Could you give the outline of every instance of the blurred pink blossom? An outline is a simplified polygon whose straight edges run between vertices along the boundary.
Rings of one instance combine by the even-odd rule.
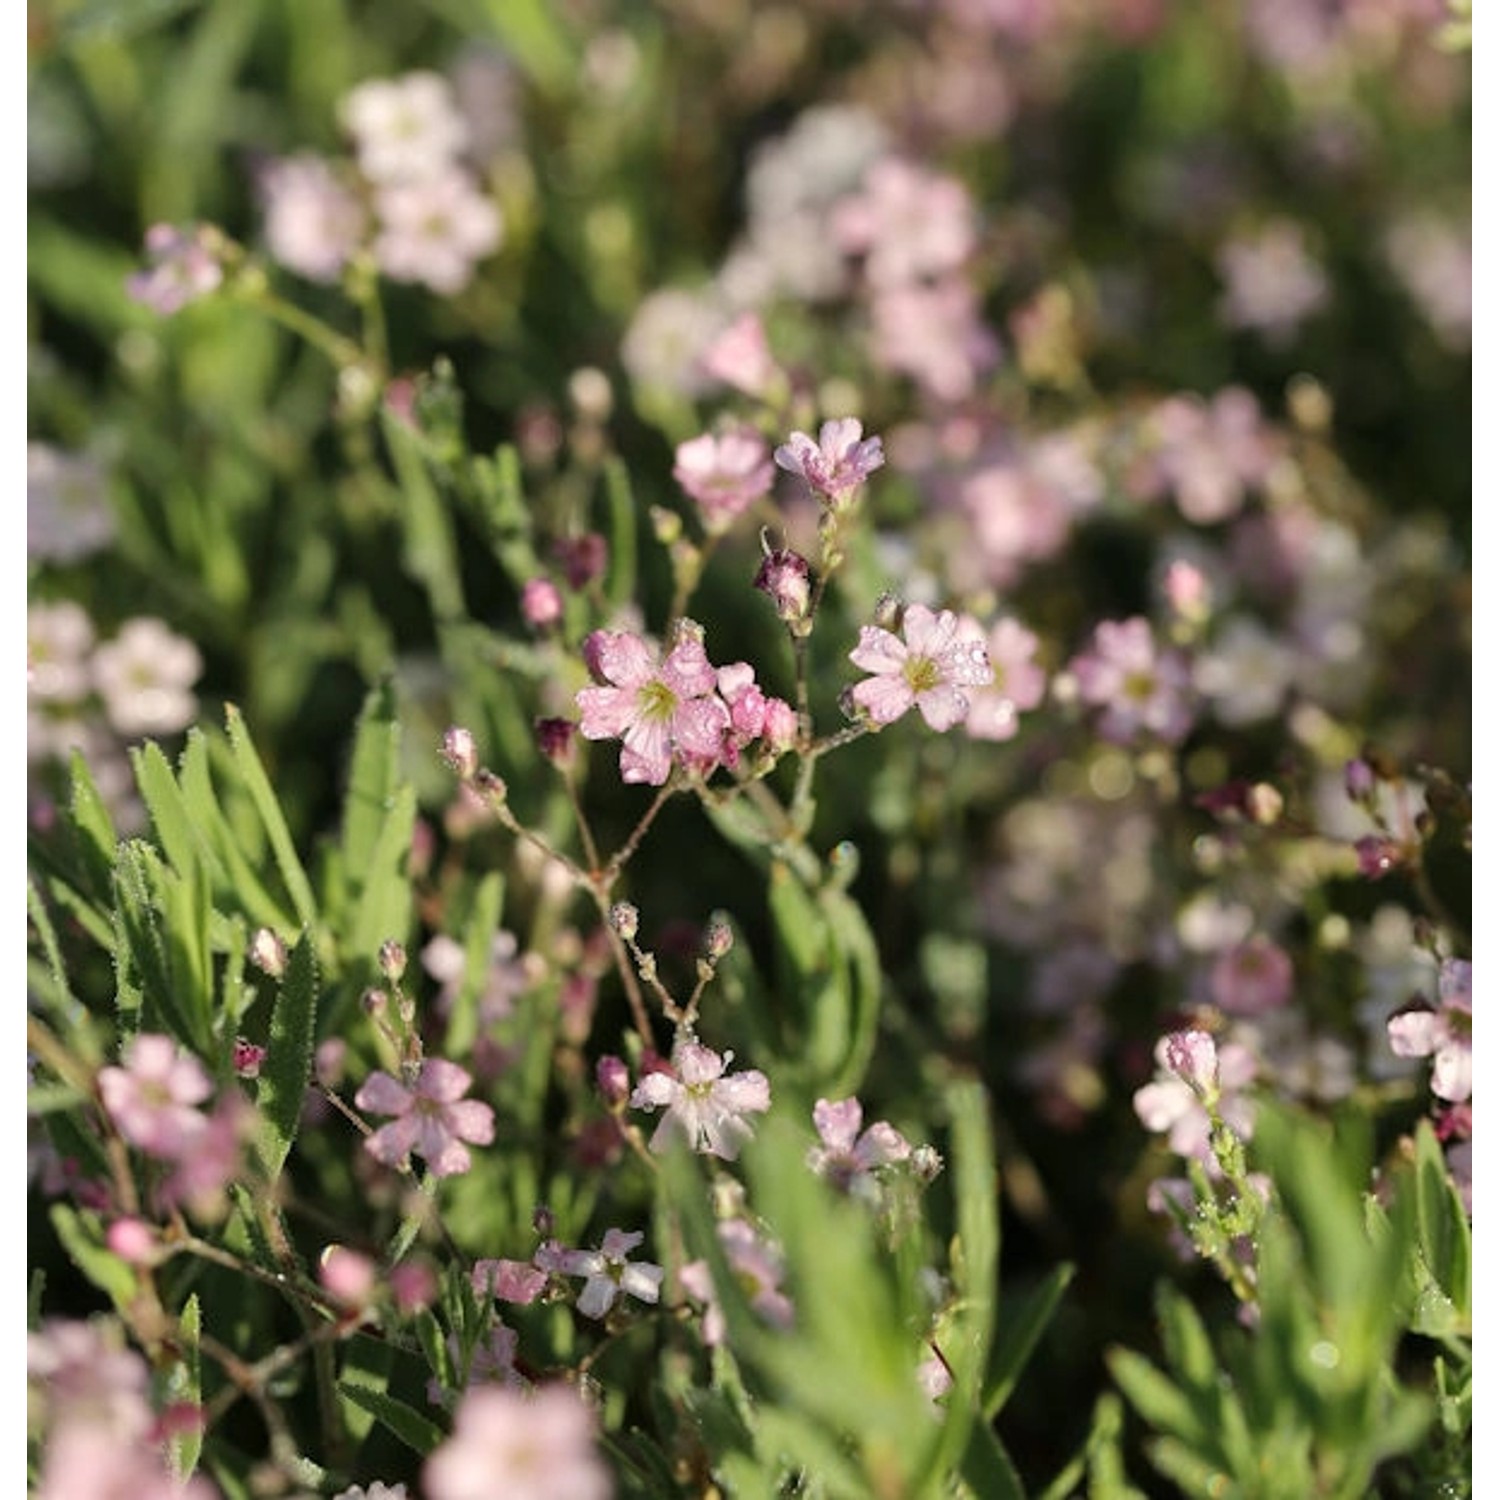
[[[497,204],[479,190],[467,172],[455,168],[434,176],[393,182],[378,189],[375,202],[380,228],[374,243],[374,255],[381,271],[395,281],[421,283],[440,295],[454,295],[470,283],[477,263],[500,247],[504,222]]]
[[[752,429],[737,429],[720,434],[706,433],[677,445],[672,475],[697,505],[709,534],[724,532],[741,514],[771,490],[775,469],[765,443]]]
[[[123,1052],[122,1065],[101,1068],[97,1082],[104,1105],[120,1134],[132,1145],[164,1160],[177,1160],[200,1141],[207,1121],[197,1108],[212,1092],[212,1079],[198,1058],[180,1049],[170,1036],[143,1032],[130,1039]]]
[[[358,195],[338,174],[330,160],[313,153],[302,153],[272,160],[259,170],[258,181],[264,216],[267,247],[273,259],[294,272],[318,283],[334,283],[363,241],[367,227],[367,213]]]
[[[1070,665],[1083,703],[1102,709],[1097,726],[1103,737],[1124,744],[1144,730],[1174,744],[1184,738],[1193,721],[1188,667],[1180,653],[1156,646],[1148,620],[1138,616],[1126,620],[1099,622],[1086,649],[1074,657]]]
[[[206,224],[184,229],[160,222],[149,227],[144,243],[149,266],[127,278],[127,295],[163,316],[170,316],[188,304],[215,291],[223,282],[220,232]]]

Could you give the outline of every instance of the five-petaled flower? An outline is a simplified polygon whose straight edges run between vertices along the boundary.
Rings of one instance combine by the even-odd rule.
[[[165,1034],[142,1033],[133,1038],[124,1049],[122,1066],[108,1066],[100,1070],[98,1084],[103,1102],[118,1131],[129,1143],[158,1158],[176,1160],[201,1139],[207,1120],[196,1107],[212,1094],[212,1080],[202,1063]]]
[[[682,1136],[694,1150],[730,1160],[737,1158],[742,1145],[754,1132],[742,1116],[770,1109],[769,1081],[757,1069],[725,1076],[732,1053],[721,1055],[696,1042],[682,1042],[673,1053],[673,1073],[650,1072],[641,1079],[631,1096],[631,1107],[645,1110],[666,1109],[649,1144],[657,1151],[675,1134]]]
[[[391,1166],[401,1166],[412,1153],[422,1156],[434,1177],[453,1175],[467,1171],[472,1158],[463,1143],[490,1144],[495,1131],[492,1107],[480,1101],[462,1099],[472,1083],[471,1075],[459,1065],[441,1058],[425,1059],[410,1088],[381,1070],[370,1075],[355,1096],[356,1107],[397,1117],[365,1139],[365,1148],[375,1159]]]
[[[821,1142],[808,1150],[807,1160],[809,1168],[844,1191],[857,1191],[869,1183],[877,1169],[910,1158],[911,1146],[899,1132],[886,1121],[877,1121],[861,1132],[863,1113],[859,1100],[853,1097],[835,1102],[822,1098],[815,1101],[813,1120]]]
[[[812,490],[823,497],[834,510],[844,507],[870,474],[884,464],[882,439],[878,436],[867,438],[862,437],[862,425],[857,419],[846,418],[823,422],[817,443],[805,432],[794,431],[786,443],[775,449],[775,463],[783,469],[800,475]]]
[[[581,711],[580,732],[590,740],[621,738],[620,770],[623,781],[660,786],[668,780],[674,757],[685,764],[710,769],[719,762],[729,711],[716,694],[717,676],[691,622],[685,622],[677,643],[659,664],[643,638],[628,632],[594,631],[585,643],[585,655],[606,685],[582,688],[575,697]]]
[[[1469,1099],[1472,1091],[1472,967],[1468,961],[1449,959],[1442,964],[1439,980],[1439,1007],[1417,1006],[1400,1011],[1388,1020],[1387,1031],[1392,1051],[1400,1057],[1433,1057],[1431,1089],[1438,1098],[1454,1103]]]
[[[904,610],[903,639],[877,626],[864,626],[849,660],[874,675],[853,686],[852,699],[880,727],[894,722],[915,704],[931,729],[943,732],[965,719],[971,702],[962,689],[990,684],[994,676],[983,643],[961,632],[958,617],[951,611],[936,612],[917,603]]]
[[[645,1262],[631,1263],[625,1257],[645,1238],[640,1231],[628,1232],[612,1228],[607,1230],[598,1250],[564,1250],[558,1259],[565,1274],[586,1277],[585,1284],[576,1304],[579,1312],[591,1318],[603,1318],[619,1296],[627,1294],[652,1305],[658,1301],[664,1271],[661,1266]]]

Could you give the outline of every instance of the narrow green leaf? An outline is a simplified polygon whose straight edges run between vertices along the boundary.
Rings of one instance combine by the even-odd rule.
[[[202,1399],[200,1342],[201,1316],[198,1298],[195,1293],[189,1296],[178,1319],[178,1358],[167,1373],[165,1394],[168,1401],[198,1407]],[[203,1431],[195,1424],[188,1424],[185,1430],[172,1436],[169,1445],[169,1456],[172,1469],[179,1482],[185,1481],[195,1471],[202,1448]]]
[[[1176,1434],[1192,1441],[1202,1440],[1203,1433],[1200,1415],[1194,1405],[1172,1380],[1136,1351],[1117,1346],[1107,1351],[1106,1362],[1113,1378],[1127,1399],[1148,1424],[1162,1431]]]
[[[118,839],[106,805],[95,784],[87,763],[76,749],[70,757],[70,796],[68,818],[75,848],[90,881],[90,893],[102,901],[108,900],[112,887],[112,876]]]
[[[964,1452],[961,1471],[963,1479],[973,1488],[975,1494],[987,1500],[1025,1500],[1024,1488],[1011,1460],[998,1436],[987,1422],[979,1421],[972,1424],[968,1446]]]
[[[363,1442],[375,1420],[375,1413],[367,1406],[361,1406],[348,1397],[344,1387],[353,1386],[380,1395],[386,1394],[395,1349],[388,1341],[356,1335],[344,1342],[339,1374],[344,1424],[352,1440],[357,1443]]]
[[[1439,1291],[1447,1298],[1462,1319],[1470,1318],[1472,1307],[1472,1242],[1470,1224],[1431,1122],[1422,1119],[1416,1131],[1416,1216],[1418,1243]]]
[[[117,1007],[121,1008],[122,1020],[131,1012],[130,1021],[149,1031],[169,1030],[183,1041],[194,1035],[191,1020],[182,1005],[162,917],[161,903],[165,872],[155,848],[134,838],[121,844],[116,869],[116,912],[121,949],[117,952]]]
[[[1056,1266],[1021,1299],[1006,1298],[1002,1303],[998,1330],[985,1382],[982,1409],[991,1420],[1003,1407],[1013,1393],[1020,1373],[1053,1315],[1074,1274],[1074,1266],[1064,1263]]]
[[[318,972],[310,935],[305,932],[290,954],[272,1014],[266,1054],[259,1077],[257,1100],[263,1120],[262,1153],[267,1173],[273,1181],[281,1172],[296,1133],[312,1068],[318,995]]]
[[[172,866],[184,877],[191,876],[198,861],[206,853],[200,832],[190,817],[178,783],[164,754],[156,743],[147,740],[142,746],[130,748],[130,758],[136,781],[161,847]]]
[[[64,1020],[71,1021],[78,1011],[78,1003],[69,985],[55,931],[40,892],[28,874],[27,887],[28,915],[40,939],[50,975],[56,988],[54,1008]]]
[[[317,911],[311,887],[298,855],[279,803],[238,708],[232,704],[226,706],[226,727],[236,763],[269,839],[276,862],[301,924],[307,930],[315,930],[317,923]]]
[[[495,34],[509,55],[513,56],[528,76],[546,93],[556,95],[570,88],[578,75],[577,50],[563,23],[561,11],[542,0],[485,0],[485,9]]]
[[[828,916],[830,928],[847,968],[848,1013],[845,1054],[839,1071],[827,1086],[828,1097],[842,1098],[857,1093],[863,1083],[877,1044],[884,979],[875,938],[860,907],[841,891],[829,887],[820,892],[819,904]]]
[[[405,868],[414,830],[416,805],[414,788],[409,784],[399,788],[367,864],[365,882],[351,941],[352,955],[356,962],[366,955],[374,956],[385,939],[405,940],[410,925],[412,894]]]
[[[1202,1321],[1192,1304],[1184,1298],[1171,1294],[1163,1283],[1156,1309],[1168,1362],[1179,1380],[1198,1392],[1211,1391],[1217,1383],[1219,1367]]]
[[[347,792],[344,799],[341,839],[345,873],[355,897],[361,892],[379,838],[390,811],[399,780],[400,727],[397,721],[393,686],[388,678],[370,691],[365,700],[356,728]]]
[[[386,414],[381,425],[399,484],[399,511],[404,543],[404,561],[407,572],[425,588],[435,617],[441,621],[462,620],[466,613],[452,522],[446,500],[436,483],[418,441],[400,420]]]
[[[367,1411],[396,1437],[419,1455],[425,1457],[443,1440],[444,1432],[435,1424],[410,1406],[386,1393],[353,1381],[341,1381],[338,1387],[340,1394],[355,1406]]]

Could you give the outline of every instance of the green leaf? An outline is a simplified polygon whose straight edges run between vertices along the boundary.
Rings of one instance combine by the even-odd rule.
[[[150,816],[158,840],[168,860],[182,876],[191,877],[201,857],[206,853],[201,833],[189,814],[180,787],[164,754],[156,743],[149,741],[129,751],[136,781]]]
[[[545,0],[484,0],[485,11],[495,34],[505,50],[545,93],[556,95],[569,90],[578,76],[579,60],[575,43],[563,25],[560,11]]]
[[[375,1420],[375,1412],[368,1406],[361,1406],[347,1395],[347,1387],[353,1386],[380,1396],[386,1393],[395,1352],[393,1345],[384,1340],[357,1335],[344,1342],[339,1375],[339,1384],[344,1407],[343,1422],[352,1440],[357,1443],[363,1442]]]
[[[41,941],[49,972],[56,988],[55,1002],[52,1007],[62,1019],[71,1023],[78,1011],[78,1003],[70,987],[54,928],[40,893],[28,874],[27,887],[28,915]]]
[[[410,1406],[386,1393],[354,1381],[340,1381],[338,1387],[340,1394],[353,1405],[368,1412],[398,1439],[419,1455],[425,1457],[444,1439],[443,1431],[434,1423]]]
[[[1418,1244],[1439,1292],[1446,1298],[1465,1325],[1472,1315],[1472,1244],[1470,1224],[1432,1125],[1425,1119],[1420,1122],[1415,1135],[1416,1157],[1416,1221]]]
[[[998,1436],[987,1422],[979,1421],[971,1426],[969,1442],[964,1452],[961,1469],[962,1477],[983,1500],[1025,1500],[1025,1490],[1010,1458]]]
[[[399,789],[368,860],[365,882],[351,940],[352,956],[356,961],[377,953],[382,943],[388,939],[404,942],[410,925],[412,893],[405,867],[411,845],[416,813],[415,789],[408,784]]]
[[[358,897],[392,807],[399,779],[400,727],[397,719],[393,686],[388,678],[367,694],[356,728],[347,792],[344,799],[341,842],[345,872],[353,894]]]
[[[59,1240],[73,1262],[92,1284],[107,1295],[122,1314],[128,1313],[137,1295],[136,1273],[126,1263],[102,1245],[97,1221],[92,1214],[86,1216],[64,1203],[54,1203],[49,1210],[49,1217]]]
[[[317,927],[317,911],[311,887],[298,855],[279,803],[238,708],[230,703],[226,708],[226,728],[236,764],[266,832],[278,867],[302,927],[310,931]]]
[[[168,1370],[165,1382],[165,1395],[168,1402],[199,1406],[202,1399],[200,1346],[201,1316],[198,1298],[195,1292],[189,1296],[178,1319],[177,1359]],[[184,1430],[173,1435],[169,1442],[169,1454],[172,1471],[180,1483],[194,1474],[202,1448],[203,1432],[198,1426],[189,1423]]]
[[[419,442],[402,421],[385,413],[381,425],[400,486],[399,510],[404,542],[404,561],[407,572],[425,588],[435,617],[440,621],[464,620],[467,613],[458,568],[456,544],[447,502],[435,482]]]
[[[637,509],[627,467],[616,455],[606,459],[603,473],[608,512],[608,563],[604,586],[605,597],[611,611],[619,610],[634,597],[637,571]]]
[[[273,1180],[280,1174],[297,1132],[312,1068],[318,995],[318,972],[310,935],[305,932],[290,953],[272,1014],[266,1053],[259,1076],[257,1099],[263,1121],[262,1154],[268,1176]]]
[[[107,807],[94,782],[87,763],[79,752],[74,750],[70,758],[70,799],[68,807],[68,823],[73,836],[73,843],[88,878],[90,893],[102,902],[110,899],[113,885],[113,871],[118,840]]]
[[[169,1031],[183,1041],[195,1035],[191,1019],[185,1010],[163,919],[165,872],[157,851],[147,843],[133,839],[121,844],[116,865],[116,915],[121,946],[117,953],[117,1007],[130,1030]]]
[[[1147,1423],[1153,1427],[1198,1442],[1204,1437],[1200,1416],[1193,1403],[1170,1378],[1139,1353],[1117,1345],[1106,1352],[1106,1362],[1113,1378],[1127,1399]]]
[[[1014,1390],[1020,1373],[1053,1315],[1074,1274],[1074,1266],[1064,1263],[1056,1266],[1019,1301],[1008,1298],[1002,1303],[999,1327],[985,1381],[982,1408],[986,1417],[991,1419],[1002,1409]]]

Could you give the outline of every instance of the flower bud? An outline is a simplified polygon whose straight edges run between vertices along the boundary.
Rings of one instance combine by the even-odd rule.
[[[786,548],[766,551],[752,585],[771,599],[780,619],[789,624],[800,622],[806,618],[810,607],[811,589],[810,568],[806,558]]]
[[[563,599],[555,584],[544,578],[533,578],[524,585],[521,596],[521,609],[523,617],[532,627],[543,628],[561,621],[563,613]]]
[[[616,1055],[606,1054],[599,1058],[595,1070],[596,1082],[601,1098],[608,1109],[616,1113],[623,1108],[630,1095],[631,1088],[628,1067],[624,1061]]]
[[[252,964],[273,979],[279,979],[284,975],[288,958],[286,947],[278,935],[271,928],[261,927],[254,933],[249,944],[248,957]]]
[[[266,1057],[266,1048],[253,1043],[242,1037],[237,1037],[233,1045],[233,1065],[237,1076],[250,1079],[258,1078],[260,1067]]]
[[[476,743],[471,732],[463,727],[451,727],[446,732],[443,739],[440,754],[446,765],[464,781],[472,780],[478,771],[479,763]]]
[[[728,923],[718,917],[709,922],[704,935],[704,947],[707,957],[715,963],[729,953],[733,946],[733,932]]]
[[[537,747],[542,755],[562,768],[571,762],[576,725],[570,720],[559,717],[545,717],[536,720],[534,726]]]
[[[623,901],[612,904],[609,913],[609,922],[614,931],[627,942],[633,941],[638,932],[639,916],[638,910],[633,904]]]
[[[570,588],[580,590],[603,575],[607,567],[608,550],[605,538],[597,533],[587,533],[579,537],[561,540],[555,546],[554,553],[563,569],[565,578]]]

